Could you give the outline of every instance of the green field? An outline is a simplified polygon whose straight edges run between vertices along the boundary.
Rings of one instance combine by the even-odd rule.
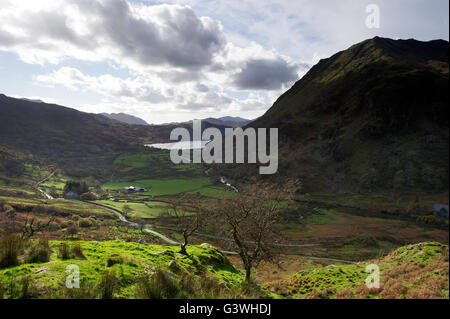
[[[114,165],[118,166],[117,177],[126,177],[136,179],[145,179],[150,177],[155,178],[159,178],[171,176],[172,177],[182,177],[186,176],[191,177],[199,177],[204,175],[202,167],[200,165],[192,164],[175,164],[171,162],[169,152],[165,150],[153,150],[149,153],[145,154],[123,154],[116,158],[114,162]]]
[[[165,195],[172,195],[181,193],[194,191],[203,187],[211,184],[211,181],[209,177],[199,177],[195,178],[188,178],[184,179],[178,178],[156,179],[147,179],[131,181],[110,182],[102,185],[102,187],[108,190],[120,190],[128,186],[136,186],[148,189],[148,191],[139,194],[156,196]]]
[[[100,208],[95,207],[89,204],[77,201],[63,200],[54,200],[36,199],[32,199],[16,197],[10,197],[0,196],[0,200],[1,198],[11,205],[37,206],[42,206],[48,208],[52,207],[66,211],[75,212],[98,214],[110,214],[110,212]]]
[[[98,200],[93,203],[109,207],[123,212],[123,206],[128,205],[131,209],[130,217],[149,218],[155,218],[165,211],[168,204],[163,202],[151,201],[144,203],[140,203],[124,201],[116,202],[108,200]]]

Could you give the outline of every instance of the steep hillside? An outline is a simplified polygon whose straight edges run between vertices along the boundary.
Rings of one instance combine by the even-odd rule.
[[[386,257],[357,264],[339,266],[333,265],[301,271],[290,279],[276,281],[265,284],[265,287],[275,293],[296,298],[384,298],[388,299],[399,298],[416,298],[420,299],[437,298],[449,298],[449,273],[448,246],[433,242],[426,242],[402,247],[394,251]],[[380,283],[379,288],[367,288],[366,279],[373,270],[366,272],[366,267],[371,264],[379,266]]]
[[[226,127],[230,127],[234,128],[237,127],[242,127],[250,123],[252,121],[243,118],[237,117],[225,116],[227,117],[215,118],[207,118],[202,121],[208,122],[213,125],[218,125]]]
[[[148,123],[142,119],[138,117],[131,115],[123,113],[102,113],[100,114],[108,118],[124,123],[129,124],[144,125],[148,125]]]
[[[31,154],[36,158],[44,161],[48,164],[55,164],[73,176],[85,177],[90,175],[98,177],[108,176],[110,167],[116,157],[122,153],[137,152],[148,152],[148,148],[144,148],[143,144],[155,142],[164,142],[168,140],[172,129],[175,125],[158,126],[125,124],[105,117],[101,115],[86,113],[58,105],[20,99],[11,98],[0,94],[0,145],[5,150],[3,153],[6,161],[6,150],[11,154],[19,153],[26,154]],[[13,161],[9,160],[8,165],[13,165]],[[7,165],[2,160],[1,166]],[[5,168],[0,168],[1,172]]]
[[[327,59],[322,60],[289,90],[279,98],[267,113],[249,125],[253,127],[278,127],[280,132],[280,174],[285,175],[297,175],[303,178],[306,190],[343,191],[372,191],[380,189],[410,190],[415,189],[434,191],[448,189],[448,114],[448,42],[440,40],[427,42],[412,40],[393,40],[376,37],[358,44]]]
[[[21,150],[45,157],[65,157],[74,156],[79,157],[93,154],[97,155],[107,151],[120,151],[128,148],[130,144],[139,142],[138,138],[148,137],[151,133],[140,126],[134,126],[118,123],[102,116],[80,112],[76,110],[58,105],[35,102],[11,98],[0,94],[0,117],[3,123],[0,127],[0,145],[8,146],[13,149]]]

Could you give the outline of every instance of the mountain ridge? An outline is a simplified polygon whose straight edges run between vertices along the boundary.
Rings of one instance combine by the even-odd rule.
[[[280,175],[296,175],[304,180],[307,190],[345,191],[373,191],[379,189],[411,190],[415,189],[442,190],[448,188],[448,42],[441,40],[426,42],[414,40],[395,40],[376,37],[362,42],[319,62],[302,78],[280,97],[265,114],[251,123],[247,127],[278,127],[280,138]]]

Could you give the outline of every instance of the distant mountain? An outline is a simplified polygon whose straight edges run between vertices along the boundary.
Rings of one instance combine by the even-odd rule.
[[[289,90],[281,96],[267,112],[248,126],[255,127],[270,127],[279,128],[280,144],[280,175],[295,176],[302,178],[305,190],[365,192],[379,190],[423,190],[429,192],[448,190],[449,172],[449,97],[448,89],[449,42],[441,40],[425,42],[413,40],[396,40],[377,37],[362,42],[319,62]]]
[[[171,127],[130,125],[109,119],[102,115],[86,113],[58,105],[13,98],[0,94],[0,145],[14,152],[19,152],[32,155],[63,168],[74,176],[88,173],[94,176],[107,174],[107,167],[118,154],[129,151],[144,150],[143,145],[152,142],[157,142],[169,137]]]
[[[128,124],[145,125],[149,125],[147,122],[140,118],[135,116],[123,113],[101,113],[101,115],[105,116],[111,119],[124,123]]]
[[[217,125],[225,127],[232,127],[230,128],[242,127],[250,123],[252,121],[240,117],[236,117],[226,116],[225,117],[215,118],[207,118],[202,121],[204,121],[208,122],[213,125]]]

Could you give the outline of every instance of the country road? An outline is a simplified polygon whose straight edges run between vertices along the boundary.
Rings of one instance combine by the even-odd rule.
[[[138,228],[142,227],[140,224],[127,220],[123,213],[117,210],[101,205],[90,202],[76,200],[105,210],[110,212],[117,216],[119,220],[132,226]],[[169,227],[157,226],[147,224],[141,230],[145,232],[153,235],[158,237],[167,243],[173,245],[181,245],[181,243],[169,238],[166,236],[147,227],[153,227],[164,228],[174,230],[176,230]],[[53,200],[54,198],[50,195],[38,187],[41,184],[53,176],[56,171],[56,169],[46,177],[40,181],[35,184],[36,189],[46,196],[47,199]],[[307,247],[320,246],[320,244],[291,244],[273,243],[273,246],[280,247]],[[312,256],[300,255],[295,254],[295,255],[303,258],[325,260],[347,263],[354,263],[350,261],[323,257],[316,257]],[[230,241],[231,239],[224,237],[201,233],[194,233],[195,236],[204,237],[220,240]],[[237,255],[238,253],[234,251],[226,251],[222,250],[221,253],[231,255]]]
[[[43,179],[37,182],[34,186],[34,187],[48,199],[55,199],[52,196],[41,189],[40,190],[39,185],[46,181],[54,175],[57,170],[55,169],[48,175]]]

